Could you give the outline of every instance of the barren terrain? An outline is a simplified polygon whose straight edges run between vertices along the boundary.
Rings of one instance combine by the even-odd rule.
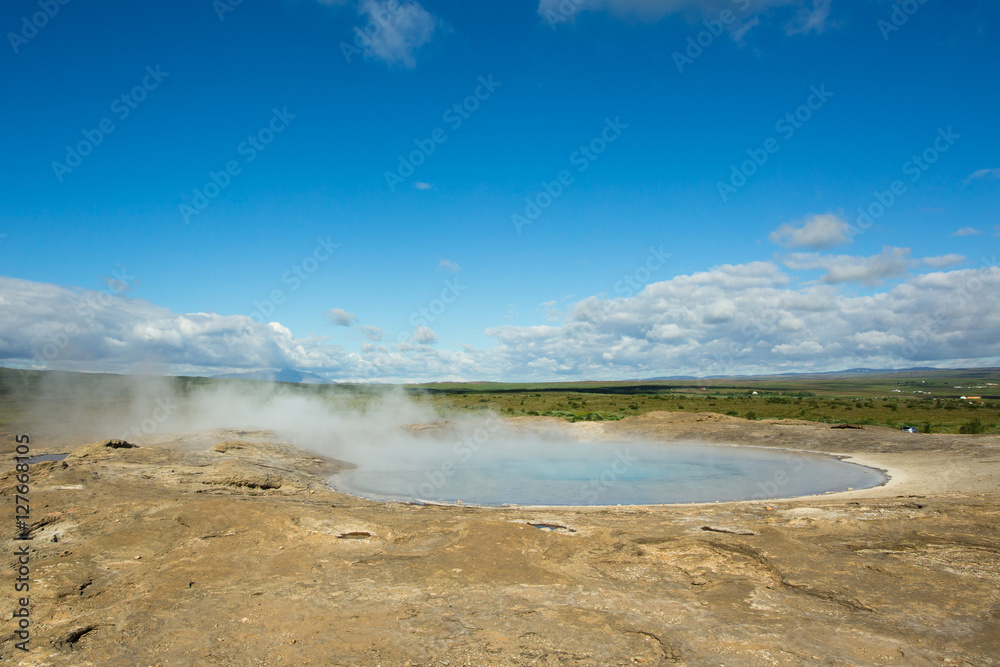
[[[1000,653],[1000,437],[909,434],[878,427],[840,430],[812,422],[750,421],[712,414],[656,412],[615,422],[559,424],[578,439],[699,440],[828,452],[889,471],[885,487],[790,500],[692,505],[588,508],[485,508],[376,503],[332,492],[325,481],[342,464],[282,443],[269,432],[214,431],[138,440],[135,449],[34,438],[31,453],[73,451],[66,460],[31,466],[31,652],[14,648],[13,554],[18,544],[6,530],[0,661],[24,665],[232,665],[751,665],[993,665]],[[6,434],[0,490],[13,525],[13,434]],[[559,422],[549,418],[516,418],[513,425],[527,429]]]

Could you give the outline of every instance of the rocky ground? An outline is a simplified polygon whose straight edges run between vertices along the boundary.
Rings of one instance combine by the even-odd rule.
[[[32,441],[33,454],[72,448],[66,460],[31,467],[31,652],[15,649],[14,551],[21,543],[5,539],[0,662],[25,665],[227,665],[727,665],[993,665],[1000,659],[1000,438],[989,436],[911,435],[886,429],[840,430],[809,422],[751,422],[715,415],[656,413],[612,423],[561,425],[577,438],[693,439],[830,452],[888,470],[893,479],[881,488],[790,500],[703,505],[591,508],[478,508],[375,503],[332,492],[325,480],[343,464],[285,445],[268,433],[217,431],[150,439],[133,448]],[[1,488],[13,537],[13,434],[4,437]],[[515,428],[533,428],[552,419],[515,419]]]

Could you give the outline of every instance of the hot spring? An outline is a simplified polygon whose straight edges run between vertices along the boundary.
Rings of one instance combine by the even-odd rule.
[[[418,458],[368,457],[354,469],[340,472],[329,481],[335,490],[375,500],[420,501],[496,506],[505,505],[634,505],[717,502],[794,497],[878,486],[888,479],[881,471],[821,454],[754,447],[682,443],[657,444],[636,442],[554,442],[542,439],[511,449],[503,447],[457,450],[432,458],[423,453]]]

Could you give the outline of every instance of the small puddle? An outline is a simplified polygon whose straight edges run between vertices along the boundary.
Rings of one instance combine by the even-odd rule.
[[[49,461],[60,461],[66,458],[69,454],[44,454],[32,457],[23,462],[29,464],[39,463]]]
[[[575,533],[576,529],[571,528],[558,524],[528,522],[527,525],[545,531],[564,531],[570,533]]]

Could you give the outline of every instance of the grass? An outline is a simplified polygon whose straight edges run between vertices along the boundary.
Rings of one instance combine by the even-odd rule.
[[[441,383],[404,386],[414,400],[429,405],[445,415],[461,412],[491,410],[505,416],[551,416],[571,421],[612,421],[653,411],[712,412],[748,419],[798,419],[821,422],[898,427],[909,425],[939,433],[998,433],[1000,411],[1000,369],[910,371],[863,374],[833,374],[675,381],[549,383],[527,384],[476,383]],[[21,372],[0,368],[0,430],[8,430],[21,418],[18,397],[36,398],[48,392],[50,400],[71,407],[102,411],[127,399],[132,384],[121,376],[94,374]],[[362,409],[389,387],[382,385],[307,385],[281,384],[281,391],[322,397],[354,409]],[[177,378],[172,381],[182,395],[198,387],[223,384],[236,388],[260,388],[262,383],[246,380],[220,380],[204,378]],[[961,400],[962,395],[982,396],[982,400]],[[40,383],[43,375],[56,382]]]
[[[615,420],[654,411],[691,412],[714,412],[751,420],[768,419],[798,419],[821,422],[887,426],[897,428],[909,425],[939,433],[980,432],[995,433],[1000,422],[1000,400],[971,402],[957,399],[794,396],[760,393],[756,396],[743,392],[709,393],[694,395],[670,392],[627,395],[586,392],[485,392],[470,393],[443,392],[424,395],[422,399],[443,412],[466,410],[493,410],[505,416],[551,416],[573,421]]]

